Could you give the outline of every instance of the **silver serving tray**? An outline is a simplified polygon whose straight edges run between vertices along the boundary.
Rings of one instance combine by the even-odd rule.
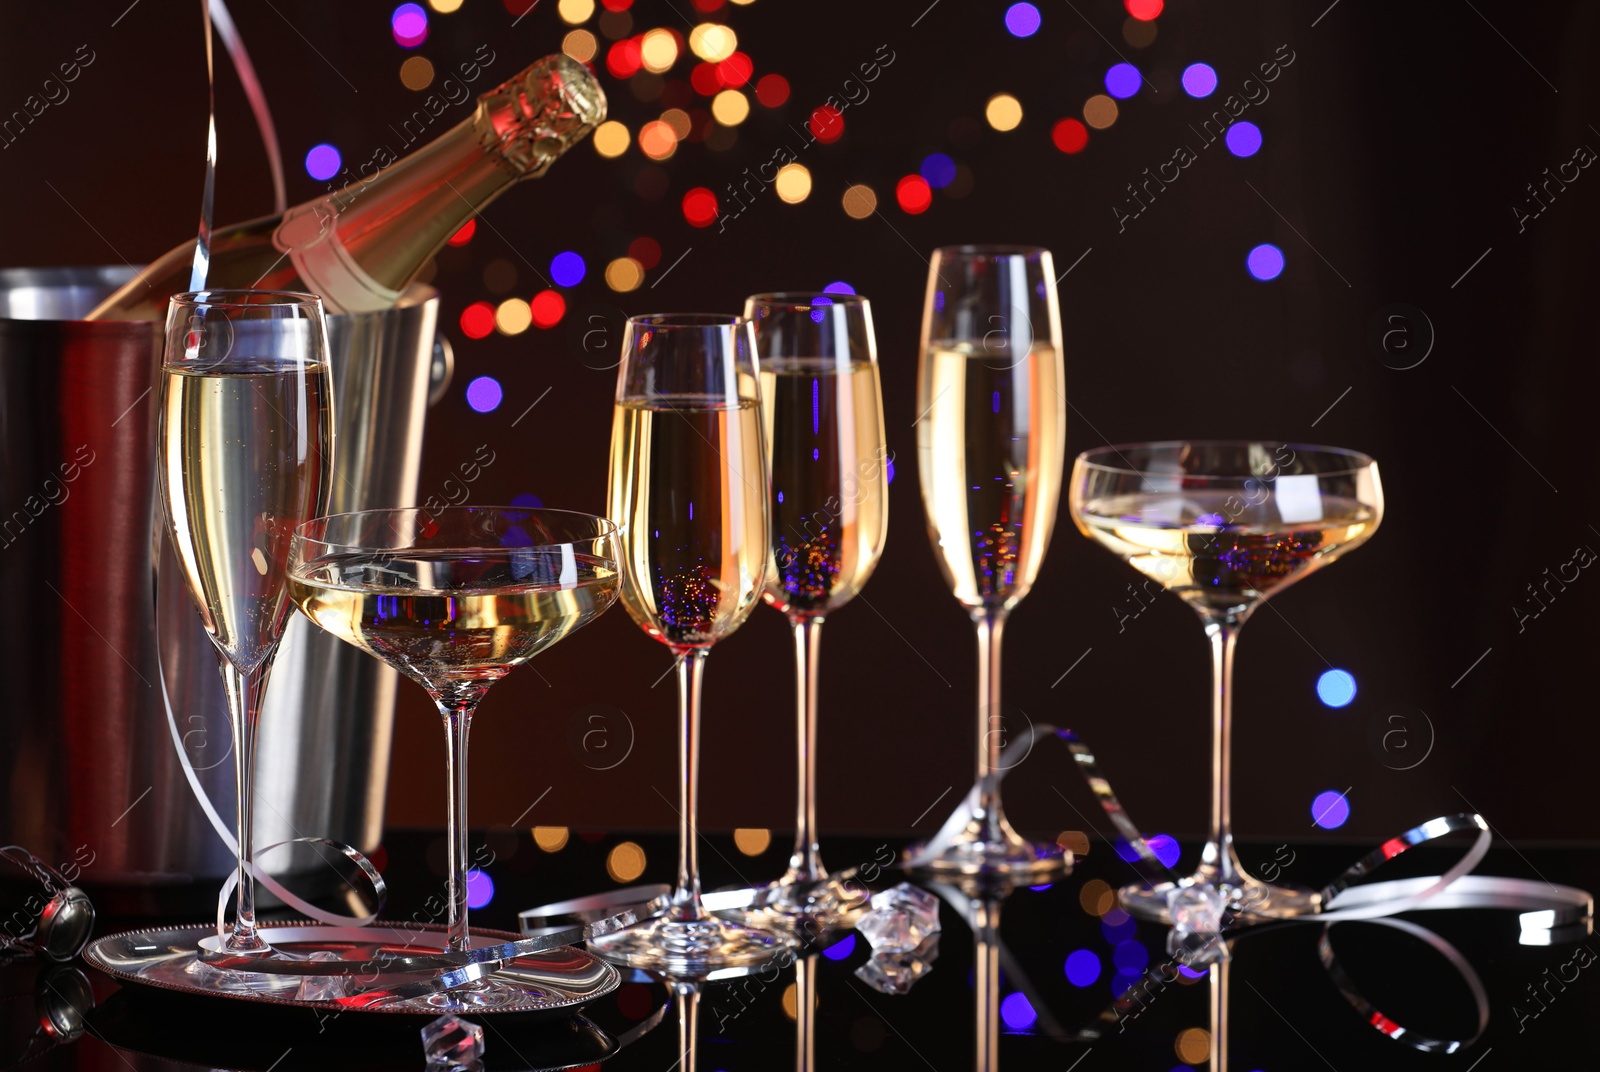
[[[416,999],[361,1006],[335,1000],[302,1000],[295,977],[285,977],[284,988],[259,991],[221,988],[206,983],[225,973],[199,966],[198,942],[216,931],[213,925],[192,925],[121,932],[94,940],[82,955],[89,965],[124,984],[267,1006],[433,1017],[445,1011]],[[522,1014],[572,1008],[615,991],[622,981],[617,969],[592,954],[570,945],[505,962],[488,977],[523,990],[523,1000],[501,1006],[460,1010],[462,1015]],[[347,960],[369,959],[381,951],[417,953],[428,950],[417,943],[419,934],[438,934],[436,949],[443,947],[444,926],[436,924],[410,924],[406,926],[331,927],[300,921],[260,927],[262,937],[276,948],[302,955],[326,949]],[[498,943],[516,940],[518,935],[473,927],[472,936]],[[415,982],[416,975],[395,982]]]

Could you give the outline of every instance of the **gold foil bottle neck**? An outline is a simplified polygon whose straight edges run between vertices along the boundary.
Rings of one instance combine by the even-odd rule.
[[[522,178],[541,176],[551,164],[605,120],[606,97],[590,68],[559,52],[541,59],[522,72],[479,98],[478,124],[487,148],[499,153]]]

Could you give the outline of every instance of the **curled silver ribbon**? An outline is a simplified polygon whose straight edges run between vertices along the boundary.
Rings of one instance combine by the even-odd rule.
[[[1589,892],[1574,887],[1514,878],[1469,875],[1486,854],[1492,838],[1487,822],[1475,812],[1434,818],[1380,844],[1355,862],[1320,891],[1324,911],[1278,920],[1256,917],[1260,922],[1239,936],[1300,922],[1322,922],[1318,957],[1337,988],[1363,1019],[1390,1039],[1426,1052],[1455,1052],[1475,1042],[1488,1026],[1489,1006],[1483,983],[1466,958],[1448,941],[1417,923],[1391,918],[1399,912],[1464,908],[1499,908],[1519,911],[1520,944],[1543,945],[1579,939],[1592,931],[1593,899]],[[1334,955],[1329,933],[1336,924],[1367,922],[1400,930],[1421,940],[1450,962],[1472,994],[1477,1015],[1477,1029],[1466,1039],[1441,1039],[1406,1028],[1377,1009],[1360,991]],[[1030,753],[1036,737],[1049,733],[1062,741],[1111,822],[1136,853],[1135,867],[1150,884],[1177,882],[1178,876],[1161,862],[1120,803],[1091,750],[1073,731],[1042,724],[1030,727],[1006,748],[999,769],[991,775],[996,785],[1005,772]],[[1060,1041],[1093,1042],[1132,1013],[1148,981],[1164,987],[1176,977],[1176,965],[1189,966],[1183,957],[1149,969],[1088,1026],[1076,1032],[1062,1031],[1041,1001],[1035,1000],[1024,975],[1002,942],[999,953],[1014,984],[1030,997],[1046,1033]],[[1388,861],[1420,845],[1457,833],[1474,833],[1473,844],[1443,875],[1374,882],[1364,880]],[[966,822],[965,808],[977,799],[980,782],[942,830],[959,831]],[[1250,918],[1255,915],[1246,908],[1228,911],[1230,916]],[[966,918],[971,916],[949,895],[945,896]],[[1022,753],[1014,763],[1006,761],[1016,750]],[[928,845],[935,852],[937,837]]]

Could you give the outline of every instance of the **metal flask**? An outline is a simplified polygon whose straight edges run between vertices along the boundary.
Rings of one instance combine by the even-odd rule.
[[[188,910],[214,901],[217,881],[232,869],[232,854],[210,827],[180,768],[167,718],[169,702],[185,749],[217,811],[231,830],[235,799],[229,719],[216,657],[180,579],[156,496],[154,440],[159,327],[148,323],[74,320],[134,273],[131,268],[0,270],[0,681],[0,844],[16,841],[56,866],[70,866],[103,909],[116,912]],[[395,672],[294,615],[279,651],[261,715],[256,764],[255,840],[260,864],[309,897],[342,886],[341,874],[305,845],[259,853],[266,845],[303,836],[331,838],[370,853],[381,844],[396,683]],[[426,408],[450,377],[448,347],[435,341],[438,293],[415,284],[392,310],[327,318],[335,379],[335,476],[329,512],[412,504],[415,500]]]

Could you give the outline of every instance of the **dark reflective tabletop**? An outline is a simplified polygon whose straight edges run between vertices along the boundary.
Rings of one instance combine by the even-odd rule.
[[[942,889],[940,943],[930,970],[904,995],[879,994],[856,974],[870,952],[859,935],[829,939],[792,964],[737,979],[688,985],[630,976],[621,989],[574,1014],[486,1020],[485,1070],[599,1066],[659,1072],[679,1066],[723,1072],[788,1067],[831,1068],[1169,1070],[1207,1067],[1215,1031],[1231,1070],[1600,1068],[1600,975],[1592,936],[1546,946],[1522,944],[1516,911],[1430,910],[1403,917],[1430,934],[1361,921],[1338,924],[1327,935],[1344,987],[1319,958],[1320,923],[1286,924],[1243,933],[1226,967],[1145,985],[1137,999],[1112,1006],[1119,992],[1165,961],[1165,929],[1105,915],[1104,889],[1136,880],[1135,872],[1103,842],[1095,842],[1070,876],[1045,888],[1020,888],[999,899]],[[423,1069],[419,1020],[258,1008],[119,987],[88,969],[15,962],[0,966],[0,1069]],[[624,885],[624,881],[670,881],[676,850],[670,836],[572,833],[556,852],[538,848],[527,832],[486,835],[495,852],[492,899],[473,916],[483,926],[515,930],[517,910]],[[425,919],[443,839],[431,832],[399,831],[388,841],[389,919]],[[1495,846],[1476,871],[1593,888],[1600,884],[1600,849]],[[782,871],[788,848],[780,835],[752,856],[726,835],[710,835],[701,852],[707,887],[771,878]],[[1317,885],[1334,877],[1368,847],[1246,845],[1243,858],[1287,860],[1284,876]],[[824,842],[829,861],[868,864],[901,844],[887,839],[842,838]],[[1396,861],[1396,877],[1442,872],[1462,849],[1425,846]],[[1416,1049],[1473,1038],[1481,1023],[1472,980],[1480,980],[1489,1020],[1478,1039],[1446,1053]],[[815,994],[812,1016],[797,1016],[796,975]],[[149,920],[101,920],[99,934]],[[885,870],[870,884],[883,889],[905,877]]]

